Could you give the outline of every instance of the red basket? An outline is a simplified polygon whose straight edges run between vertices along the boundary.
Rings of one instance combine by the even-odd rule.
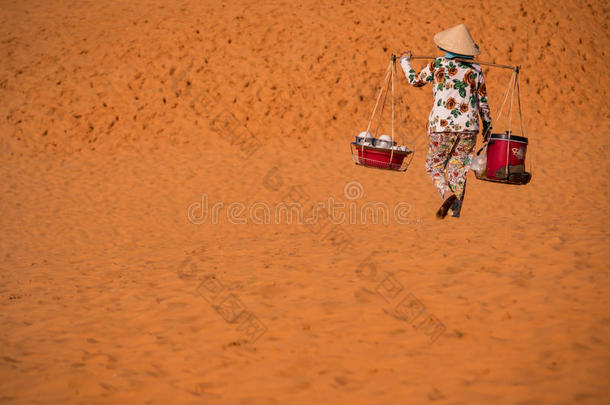
[[[413,151],[404,151],[388,149],[359,145],[354,142],[351,143],[352,151],[352,156],[356,164],[368,167],[382,169],[401,171],[406,171],[410,162],[410,159],[405,159],[407,156],[412,155]]]

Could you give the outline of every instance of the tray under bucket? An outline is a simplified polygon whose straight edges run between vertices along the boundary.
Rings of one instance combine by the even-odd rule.
[[[351,144],[352,158],[357,165],[373,168],[397,171],[406,171],[412,158],[413,151],[404,151],[380,148],[362,145],[352,142]]]
[[[482,180],[500,183],[510,184],[517,185],[525,185],[529,183],[532,177],[529,172],[523,172],[509,173],[508,177],[502,178],[488,178],[485,172],[479,174],[476,172],[474,172],[477,179]]]

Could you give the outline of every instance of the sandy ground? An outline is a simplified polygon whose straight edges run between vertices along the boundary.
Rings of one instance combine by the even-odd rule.
[[[607,95],[608,4],[603,1],[568,1],[556,7],[545,1],[460,2],[448,7],[440,3],[329,1],[202,2],[198,1],[0,1],[0,151],[2,178],[0,185],[0,403],[155,403],[255,404],[292,403],[415,404],[601,404],[610,401],[610,300],[608,293],[609,106]],[[534,180],[522,187],[469,180],[462,218],[437,221],[433,215],[440,201],[423,169],[430,88],[404,90],[414,134],[406,143],[417,150],[407,174],[358,168],[351,160],[347,143],[366,125],[377,87],[392,52],[435,53],[432,34],[464,21],[483,50],[482,60],[521,65],[524,111],[531,144],[527,153]],[[341,224],[321,214],[312,225],[274,215],[283,200],[307,207],[332,204],[346,216]],[[493,117],[511,72],[486,69]],[[387,222],[359,214],[366,205],[383,204],[391,213]]]

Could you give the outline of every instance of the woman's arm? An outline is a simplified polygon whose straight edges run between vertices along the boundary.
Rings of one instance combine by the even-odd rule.
[[[421,87],[433,81],[433,73],[430,68],[433,64],[428,64],[418,75],[415,71],[411,66],[410,63],[411,52],[409,51],[404,53],[400,57],[400,61],[401,67],[410,85],[417,87]]]

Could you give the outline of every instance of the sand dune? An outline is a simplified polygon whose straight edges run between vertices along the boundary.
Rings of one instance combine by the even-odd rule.
[[[610,392],[608,245],[608,150],[610,105],[605,101],[607,79],[608,7],[604,1],[571,1],[557,6],[541,1],[434,3],[303,2],[91,1],[31,1],[0,1],[0,96],[1,206],[0,229],[0,349],[0,403],[279,403],[480,404],[607,403]],[[484,51],[480,60],[519,65],[533,181],[523,188],[470,180],[461,219],[438,221],[433,216],[440,201],[423,169],[430,89],[402,88],[414,134],[406,142],[417,151],[407,174],[391,173],[354,166],[347,145],[367,122],[389,55],[411,48],[415,54],[435,54],[431,39],[435,32],[464,21]],[[343,223],[332,223],[322,212],[311,225],[278,209],[283,201],[296,201],[308,209],[330,201],[346,215]],[[493,68],[485,70],[493,118],[511,73]],[[367,204],[383,204],[391,214],[386,225],[362,213]]]

